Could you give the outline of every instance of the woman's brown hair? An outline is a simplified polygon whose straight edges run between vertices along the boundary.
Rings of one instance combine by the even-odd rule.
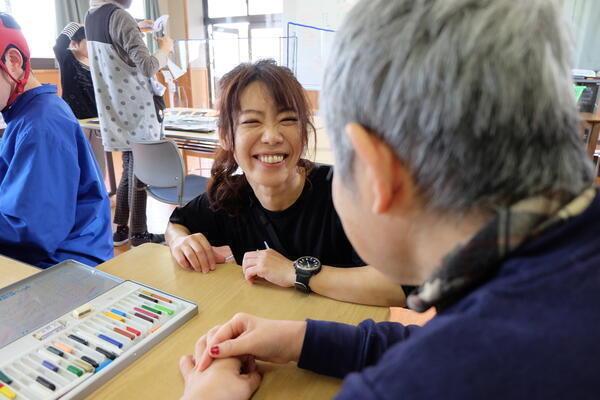
[[[219,120],[218,124],[221,147],[218,151],[212,168],[207,193],[210,206],[213,211],[223,211],[230,215],[238,215],[241,208],[249,201],[244,196],[249,185],[244,174],[236,175],[238,165],[234,158],[235,134],[241,109],[240,97],[247,86],[256,81],[263,83],[277,105],[296,113],[302,141],[302,148],[304,153],[308,145],[309,130],[315,135],[315,128],[312,122],[307,98],[301,85],[295,77],[290,69],[277,65],[274,60],[262,60],[255,63],[242,63],[223,76],[219,82],[219,98],[218,102]],[[313,166],[310,161],[301,158],[298,163],[298,168],[303,169],[305,174],[309,173]]]

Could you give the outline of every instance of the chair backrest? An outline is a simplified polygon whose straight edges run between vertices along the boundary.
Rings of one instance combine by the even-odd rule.
[[[134,163],[134,173],[137,178],[144,183],[151,186],[162,187],[177,187],[181,190],[183,186],[184,178],[184,168],[181,156],[175,143],[169,140],[160,140],[156,141],[148,141],[132,142],[132,148]]]

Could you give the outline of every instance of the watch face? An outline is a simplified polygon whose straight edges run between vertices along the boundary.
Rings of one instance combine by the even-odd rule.
[[[303,257],[300,257],[300,258],[296,260],[296,266],[300,269],[307,271],[313,271],[319,269],[321,265],[320,261],[315,257],[307,256]]]

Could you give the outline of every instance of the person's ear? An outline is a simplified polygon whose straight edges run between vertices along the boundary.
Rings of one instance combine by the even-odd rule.
[[[356,123],[351,123],[346,126],[346,133],[353,147],[356,156],[354,168],[364,168],[365,176],[369,179],[368,186],[373,198],[372,210],[373,214],[384,214],[394,207],[409,205],[415,196],[414,182],[406,166],[399,160],[391,147],[371,133],[363,125]]]
[[[71,40],[70,43],[70,48],[74,49],[78,49],[79,45],[80,44],[75,41],[76,40]]]
[[[8,69],[12,76],[16,79],[21,79],[24,73],[23,67],[24,63],[23,57],[19,50],[15,48],[11,48],[6,51],[5,55],[6,65]]]

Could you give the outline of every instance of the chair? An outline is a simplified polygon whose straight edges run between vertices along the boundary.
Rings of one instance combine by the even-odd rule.
[[[162,202],[182,206],[197,196],[205,192],[208,179],[194,174],[186,175],[180,153],[175,143],[169,140],[158,140],[156,141],[141,141],[132,143],[132,151],[134,159],[134,175],[141,181],[145,183],[147,192],[154,198]]]

